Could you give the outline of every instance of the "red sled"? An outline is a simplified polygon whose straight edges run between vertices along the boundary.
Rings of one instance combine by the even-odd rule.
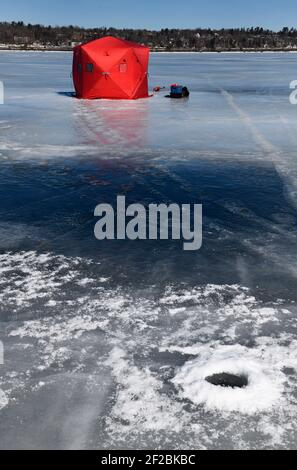
[[[109,36],[96,40],[75,47],[73,58],[73,79],[77,97],[84,99],[123,99],[132,100],[148,97],[148,80],[149,48],[135,43]]]

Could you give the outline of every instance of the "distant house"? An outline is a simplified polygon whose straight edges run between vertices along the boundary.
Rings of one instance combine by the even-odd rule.
[[[32,43],[32,38],[28,36],[14,36],[14,44],[20,44],[18,45],[28,44]]]

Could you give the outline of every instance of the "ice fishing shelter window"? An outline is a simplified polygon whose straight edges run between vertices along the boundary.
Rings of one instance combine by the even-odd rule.
[[[126,73],[127,71],[127,63],[124,62],[120,64],[119,67],[119,71],[122,73]]]
[[[82,71],[82,64],[79,63],[77,66],[78,73],[81,73]]]
[[[86,68],[87,72],[88,72],[92,73],[94,70],[94,64],[92,63],[88,63],[86,66]]]

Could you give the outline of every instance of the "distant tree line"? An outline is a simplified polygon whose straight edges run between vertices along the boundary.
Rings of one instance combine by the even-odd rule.
[[[206,51],[235,50],[258,50],[297,49],[297,29],[285,27],[281,30],[276,32],[259,27],[251,28],[235,28],[215,30],[199,28],[193,29],[163,29],[157,31],[142,29],[119,29],[102,27],[89,29],[71,25],[63,27],[53,26],[45,26],[38,24],[25,24],[21,21],[12,23],[0,22],[0,44],[26,48],[42,47],[47,48],[70,48],[76,44],[109,35],[115,36],[144,44],[155,50],[183,50]]]

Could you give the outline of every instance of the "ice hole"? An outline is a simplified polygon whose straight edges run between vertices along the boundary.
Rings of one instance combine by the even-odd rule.
[[[206,381],[216,386],[228,387],[233,388],[245,388],[248,384],[248,378],[244,375],[235,375],[230,373],[222,372],[223,373],[214,374],[205,378]]]

